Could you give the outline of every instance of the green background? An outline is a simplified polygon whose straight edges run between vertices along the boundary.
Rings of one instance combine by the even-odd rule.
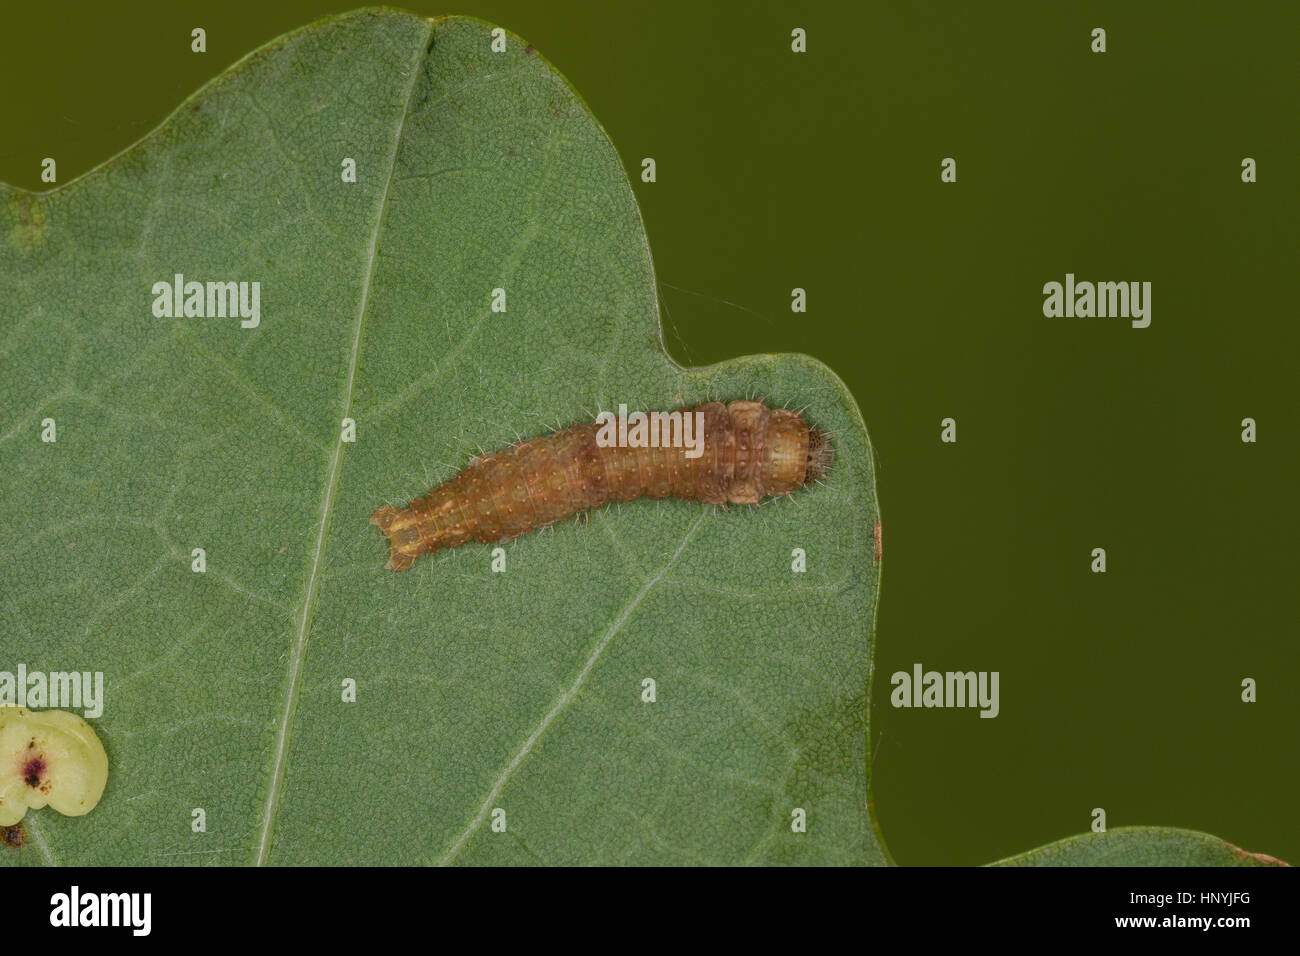
[[[876,816],[893,856],[902,864],[988,862],[1088,828],[1091,808],[1106,807],[1109,825],[1158,824],[1206,830],[1249,849],[1300,860],[1300,829],[1294,824],[1297,704],[1295,450],[1292,383],[1299,333],[1291,281],[1300,247],[1300,89],[1293,64],[1300,6],[1273,3],[891,4],[462,2],[454,6],[409,3],[418,13],[467,13],[500,23],[531,41],[582,93],[620,151],[640,202],[659,278],[666,341],[678,361],[701,365],[748,352],[804,351],[830,364],[854,391],[878,452],[885,555],[873,713]],[[139,139],[194,90],[260,43],[351,4],[148,2],[130,7],[54,3],[10,10],[0,40],[0,87],[5,90],[0,180],[38,189],[41,158],[54,156],[62,184]],[[918,661],[928,668],[1001,671],[1001,716],[889,708],[889,675]],[[1152,281],[1152,327],[1137,331],[1120,319],[1044,319],[1041,286],[1071,271],[1080,279]],[[808,289],[809,313],[790,314],[792,287]],[[1107,548],[1108,574],[1089,573],[1091,548]],[[957,419],[959,443],[939,443],[939,421]],[[1243,676],[1258,679],[1260,702],[1240,703]],[[808,54],[789,52],[792,27],[808,30]],[[1258,160],[1259,183],[1240,183],[1242,157]],[[1106,27],[1109,52],[1091,54],[1089,31]],[[657,159],[658,183],[640,183],[641,157]],[[189,52],[192,27],[207,29],[208,53]],[[958,183],[940,183],[939,161],[957,159]],[[1244,416],[1259,422],[1258,444],[1239,441]]]

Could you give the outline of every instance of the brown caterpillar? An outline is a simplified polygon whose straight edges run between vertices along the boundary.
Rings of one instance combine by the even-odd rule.
[[[611,501],[672,497],[715,504],[756,504],[765,496],[787,494],[826,475],[834,455],[826,434],[811,428],[798,413],[750,401],[733,401],[729,405],[713,402],[677,411],[683,416],[699,412],[702,431],[698,457],[690,457],[686,447],[630,447],[598,443],[597,435],[608,423],[577,425],[476,458],[452,480],[436,487],[401,510],[384,505],[369,519],[390,538],[389,570],[407,569],[419,555],[469,543],[508,540]],[[615,419],[621,433],[627,420]]]

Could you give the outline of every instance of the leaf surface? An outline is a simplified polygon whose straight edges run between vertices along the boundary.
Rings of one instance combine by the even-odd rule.
[[[701,370],[681,370],[662,351],[651,257],[631,190],[609,139],[564,78],[515,36],[493,53],[489,25],[470,19],[427,20],[391,11],[364,11],[315,24],[255,52],[190,99],[155,134],[81,179],[40,196],[6,188],[0,199],[0,274],[5,280],[3,538],[5,659],[38,670],[104,671],[105,711],[95,723],[111,758],[105,799],[84,819],[28,814],[34,851],[4,862],[117,863],[883,862],[867,813],[867,699],[878,580],[872,454],[860,415],[840,381],[802,356],[762,356]],[[425,558],[401,575],[385,571],[386,543],[367,518],[380,502],[402,503],[455,474],[473,455],[626,405],[644,410],[762,395],[835,432],[837,465],[828,483],[756,509],[641,500],[505,543],[506,573],[491,572],[491,548],[479,544]],[[260,281],[260,325],[244,329],[237,318],[155,317],[151,287],[180,273],[189,281]],[[807,573],[791,573],[792,549],[808,553]],[[44,419],[56,420],[57,442],[39,440]],[[357,183],[342,181],[343,159],[356,160]],[[791,831],[796,808],[807,813],[807,833]],[[206,571],[192,571],[193,548],[205,549]],[[492,311],[493,289],[505,289],[506,311]],[[193,810],[204,810],[207,832],[193,833]],[[343,441],[343,419],[356,421],[356,442]],[[342,701],[346,680],[357,682],[356,703]],[[645,679],[655,680],[656,702],[643,702]]]

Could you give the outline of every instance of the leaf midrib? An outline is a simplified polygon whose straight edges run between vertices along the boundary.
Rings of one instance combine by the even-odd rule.
[[[340,425],[330,458],[323,493],[316,540],[297,630],[290,652],[290,666],[283,708],[277,733],[271,775],[259,833],[255,865],[265,865],[270,852],[286,773],[286,760],[290,746],[292,725],[297,706],[307,645],[320,583],[320,571],[329,524],[341,469],[344,442]],[[393,140],[389,166],[367,250],[365,270],[344,391],[341,420],[350,416],[357,368],[379,240],[406,121],[423,62],[431,47],[433,21],[424,19],[425,31],[419,42],[417,55],[409,70],[411,78]]]

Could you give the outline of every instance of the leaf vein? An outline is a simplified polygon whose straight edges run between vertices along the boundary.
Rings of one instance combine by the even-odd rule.
[[[440,861],[440,865],[448,865],[453,862],[472,836],[483,824],[510,777],[528,755],[552,723],[578,695],[603,653],[650,591],[661,582],[683,553],[711,511],[705,509],[692,524],[674,553],[656,575],[645,583],[629,601],[601,638],[569,687],[558,699],[497,778],[475,816]]]
[[[290,731],[296,709],[314,603],[319,590],[321,566],[329,522],[342,465],[343,449],[341,428],[330,457],[312,562],[298,628],[290,653],[290,665],[283,709],[276,738],[271,774],[258,838],[255,865],[264,865],[268,859],[286,773],[285,764],[290,743]],[[365,316],[377,258],[377,250],[405,125],[432,34],[432,23],[425,21],[426,31],[419,44],[417,56],[410,69],[410,81],[392,145],[389,167],[367,250],[366,265],[343,399],[343,417],[348,417],[351,411]]]

